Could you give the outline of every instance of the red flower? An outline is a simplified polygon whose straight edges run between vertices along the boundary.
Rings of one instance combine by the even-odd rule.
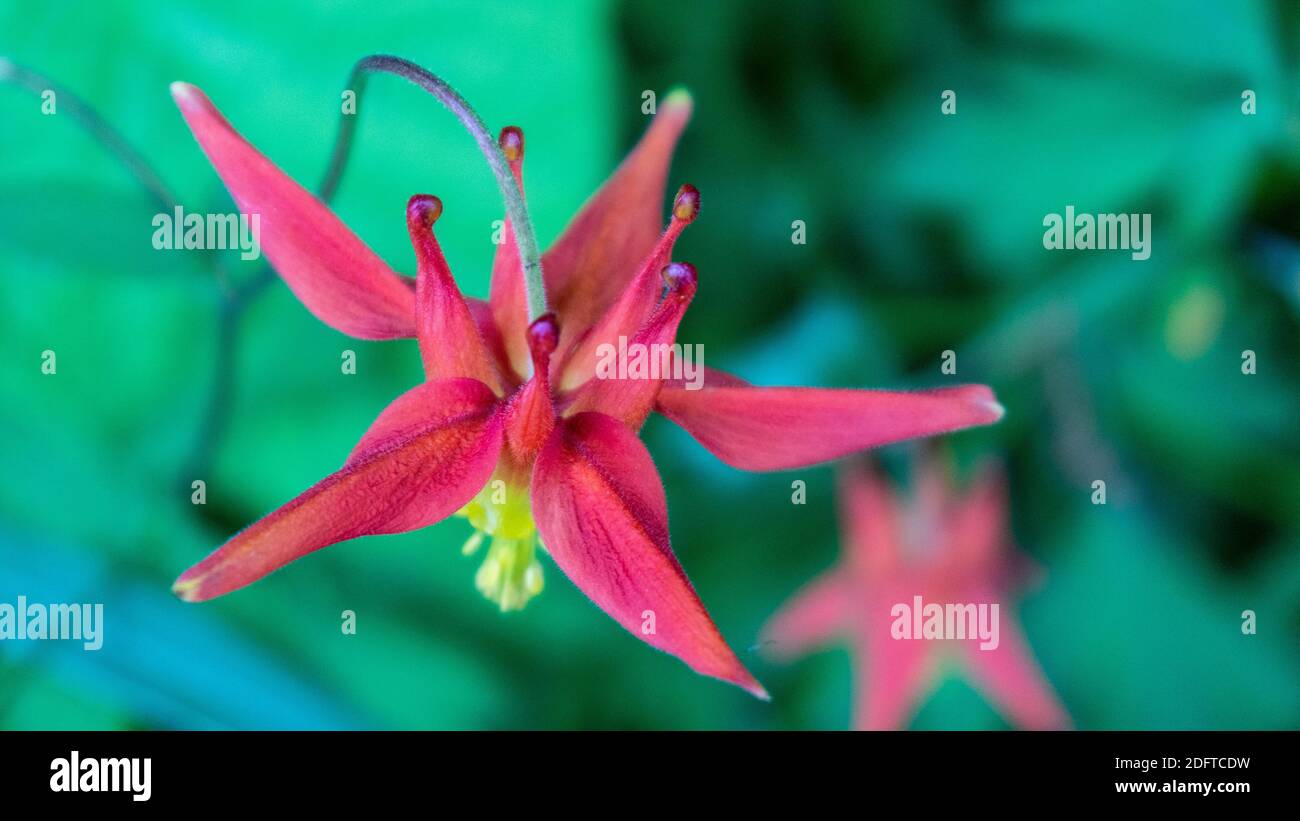
[[[773,617],[763,631],[767,648],[778,658],[792,658],[839,636],[851,643],[857,674],[854,726],[859,729],[903,729],[935,680],[943,654],[954,654],[982,692],[1016,724],[1032,729],[1064,729],[1070,720],[1037,666],[1013,614],[1009,593],[1016,559],[1010,553],[1004,480],[998,471],[986,470],[967,493],[957,496],[934,464],[925,465],[913,504],[904,505],[881,478],[858,466],[842,469],[840,499],[844,546],[840,566],[804,587]],[[989,634],[980,635],[967,628],[972,604],[992,614]],[[952,623],[965,637],[929,634],[948,622],[948,606],[961,607]],[[986,614],[975,618],[983,626]]]
[[[674,240],[699,210],[699,193],[685,185],[676,196],[670,224],[660,236],[660,210],[671,152],[692,111],[684,92],[668,96],[641,142],[543,257],[545,293],[555,311],[528,321],[536,294],[525,288],[520,249],[511,230],[496,254],[488,303],[462,297],[431,230],[442,204],[427,194],[411,197],[405,218],[419,262],[416,284],[394,272],[315,197],[287,177],[236,132],[199,89],[176,83],[172,93],[196,138],[244,214],[260,214],[262,251],[290,288],[315,316],[342,332],[368,340],[416,336],[428,380],[395,399],[365,433],[342,468],[240,533],[179,578],[174,591],[189,602],[209,599],[245,586],[309,552],[347,539],[423,528],[460,511],[476,527],[466,552],[492,537],[477,586],[504,609],[520,607],[543,586],[537,539],[562,571],[603,610],[640,639],[680,658],[698,672],[732,682],[761,697],[766,693],[726,645],[670,548],[665,493],[649,454],[635,433],[653,409],[669,416],[727,463],[756,471],[806,466],[884,443],[996,421],[1002,412],[987,387],[973,386],[918,393],[752,387],[734,377],[712,371],[702,389],[651,379],[604,379],[595,377],[596,348],[621,336],[644,343],[670,343],[698,285],[693,266],[670,262]],[[509,127],[501,133],[500,146],[517,182],[522,180],[523,135]]]

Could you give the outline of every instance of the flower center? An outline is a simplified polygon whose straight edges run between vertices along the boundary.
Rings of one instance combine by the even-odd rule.
[[[457,514],[467,518],[475,530],[461,550],[466,556],[475,553],[486,539],[491,538],[485,558],[475,576],[476,587],[484,596],[498,605],[502,612],[522,609],[532,597],[541,592],[544,586],[542,568],[537,556],[539,543],[526,487],[514,487],[495,477]]]

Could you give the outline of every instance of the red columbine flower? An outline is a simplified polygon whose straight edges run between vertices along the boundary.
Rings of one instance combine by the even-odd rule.
[[[653,462],[636,433],[652,409],[671,418],[727,463],[755,471],[807,466],[887,442],[994,422],[1002,412],[987,387],[973,386],[918,393],[754,387],[714,370],[699,391],[676,381],[594,378],[597,349],[602,342],[670,343],[698,285],[694,267],[670,261],[674,240],[699,211],[699,194],[689,185],[677,192],[668,228],[660,234],[660,210],[671,153],[693,107],[685,93],[669,95],[635,150],[582,209],[543,258],[544,285],[527,277],[538,265],[521,253],[533,240],[515,224],[496,254],[488,302],[462,297],[432,231],[442,204],[432,196],[412,196],[405,216],[418,261],[416,284],[394,272],[315,197],[287,177],[236,132],[198,88],[176,83],[172,92],[193,133],[243,213],[260,213],[262,250],[305,307],[331,327],[362,339],[417,337],[427,381],[398,397],[370,426],[341,469],[240,533],[179,578],[174,591],[189,602],[209,599],[245,586],[311,551],[358,536],[404,532],[428,526],[459,511],[476,528],[466,552],[491,538],[476,584],[504,610],[520,607],[543,587],[539,547],[603,610],[644,642],[681,658],[696,671],[766,695],[721,637],[670,548],[665,494]],[[507,127],[498,143],[519,188],[505,188],[508,207],[521,209],[523,134]],[[530,319],[529,312],[548,297],[555,311]],[[466,122],[464,101],[455,96],[448,104]],[[489,161],[501,161],[488,137]]]
[[[944,655],[954,656],[985,695],[1015,723],[1030,729],[1063,729],[1070,721],[1036,663],[1015,617],[1010,594],[1017,559],[1010,551],[1004,480],[999,470],[985,469],[966,494],[955,494],[935,464],[925,463],[914,502],[905,505],[877,475],[859,466],[846,466],[840,474],[840,500],[844,545],[840,566],[807,585],[773,617],[763,631],[768,651],[780,658],[792,658],[839,636],[850,643],[857,671],[854,726],[859,729],[902,729],[937,678]],[[972,604],[992,616],[990,605],[998,605],[990,641],[982,638],[971,628]],[[947,636],[949,605],[957,606],[951,624],[964,639]]]

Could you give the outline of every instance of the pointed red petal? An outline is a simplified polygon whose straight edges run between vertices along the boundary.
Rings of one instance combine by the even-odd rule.
[[[785,660],[793,659],[830,641],[837,633],[850,627],[853,615],[859,611],[851,603],[852,590],[851,583],[838,571],[832,571],[812,581],[787,601],[762,629],[762,643],[764,652],[775,658]]]
[[[699,210],[699,192],[691,185],[681,187],[675,199],[672,219],[657,243],[617,300],[585,335],[577,339],[570,338],[573,348],[556,356],[559,389],[568,392],[595,375],[599,349],[603,344],[616,345],[620,337],[633,335],[652,314],[664,284],[661,272],[670,261],[675,242],[685,227],[695,219]]]
[[[381,411],[354,447],[343,467],[347,467],[398,445],[418,435],[432,427],[486,414],[499,404],[499,400],[488,386],[477,380],[466,378],[453,378],[422,383],[401,394]]]
[[[532,508],[542,542],[558,566],[592,601],[630,632],[647,643],[681,659],[696,672],[733,683],[764,699],[767,694],[725,643],[672,552],[669,541],[666,500],[655,466],[643,444],[619,421],[597,413],[586,413],[567,419],[557,427],[537,458],[532,478]]]
[[[472,297],[464,297],[465,301],[473,318],[481,339],[495,367],[504,393],[508,393],[519,385],[518,379],[507,358],[502,337],[494,319],[488,301]]]
[[[506,436],[514,461],[527,466],[549,437],[554,427],[555,415],[549,384],[549,359],[558,341],[560,330],[553,314],[548,313],[540,317],[529,326],[527,334],[533,366],[533,374],[525,385],[511,396],[504,413]]]
[[[657,409],[686,430],[705,447],[729,465],[746,470],[784,470],[816,464],[889,443],[996,422],[1004,413],[989,387],[975,385],[911,392],[783,387],[710,386],[706,384],[696,391],[677,385],[665,385],[657,396]]]
[[[676,142],[690,117],[692,105],[689,95],[681,92],[668,95],[660,104],[654,120],[635,149],[585,205],[543,257],[544,277],[551,301],[565,327],[566,338],[561,342],[562,348],[581,335],[614,300],[637,271],[637,266],[653,248],[662,223],[662,211],[667,174]]]
[[[526,336],[528,321],[527,301],[520,258],[511,222],[506,218],[503,227],[502,243],[497,247],[492,270],[489,301],[493,319],[499,331],[505,355],[515,380],[521,382],[529,376],[530,356]],[[499,143],[506,157],[521,193],[523,193],[522,168],[524,144],[522,131],[515,127],[507,127],[501,132]]]
[[[672,263],[663,270],[671,289],[644,324],[627,342],[628,355],[624,356],[617,345],[611,343],[598,362],[593,376],[573,393],[566,414],[594,411],[620,419],[632,430],[638,430],[654,407],[656,398],[673,368],[672,348],[681,320],[696,291],[697,280],[694,267],[686,263]],[[638,355],[644,367],[637,367]]]
[[[171,92],[194,136],[233,197],[240,211],[259,220],[258,241],[268,260],[301,302],[320,320],[342,332],[364,339],[385,339],[414,336],[414,299],[410,286],[352,233],[327,206],[292,180],[236,132],[202,92],[191,84],[173,83]]]
[[[416,325],[421,355],[428,381],[465,377],[493,385],[499,384],[499,380],[470,309],[456,284],[432,229],[442,209],[441,201],[431,195],[414,195],[409,200],[407,210],[408,231],[417,256],[418,274],[416,293]]]
[[[464,506],[488,482],[499,455],[503,435],[491,389],[470,380],[424,384],[404,394],[382,413],[346,465],[277,510],[245,529],[179,578],[172,589],[185,601],[203,601],[236,590],[315,550],[359,536],[404,532],[433,524]]]
[[[1004,606],[1000,608],[999,644],[995,649],[981,650],[979,640],[967,640],[963,642],[964,657],[975,684],[1016,726],[1037,730],[1067,729],[1072,725],[1069,718],[1035,660],[1012,610]]]

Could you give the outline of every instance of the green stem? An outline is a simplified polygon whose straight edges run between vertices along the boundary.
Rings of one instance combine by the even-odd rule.
[[[234,372],[233,361],[239,322],[245,308],[275,278],[271,267],[264,261],[256,273],[237,287],[232,286],[222,255],[206,249],[203,256],[210,264],[223,293],[219,311],[215,369],[216,374],[194,447],[182,476],[191,477],[206,471],[210,455],[223,432],[233,389]],[[0,83],[11,82],[37,95],[48,89],[55,92],[60,110],[69,114],[95,141],[108,150],[141,185],[161,211],[171,212],[180,204],[171,189],[142,154],[129,144],[124,137],[85,101],[41,72],[17,64],[0,55]],[[329,165],[316,193],[327,203],[338,188],[350,151],[354,126],[352,117],[343,116]],[[358,88],[356,98],[360,101],[363,92]]]
[[[20,65],[0,55],[0,82],[11,82],[40,97],[47,90],[54,93],[58,110],[68,114],[83,128],[90,137],[109,152],[146,191],[160,211],[171,213],[180,204],[170,188],[146,159],[126,141],[122,134],[105,120],[89,105],[78,96],[40,72]],[[210,263],[218,284],[227,297],[232,291],[229,273],[221,256],[205,248],[202,254]]]
[[[541,257],[532,223],[528,215],[525,201],[500,147],[479,116],[463,97],[439,77],[407,60],[389,55],[372,55],[362,59],[355,65],[349,80],[349,87],[356,91],[367,72],[381,72],[397,75],[429,92],[457,117],[474,138],[486,158],[500,188],[519,252],[530,322],[547,312],[546,296],[543,282]],[[348,120],[342,124],[334,156],[326,176],[326,188],[336,183],[346,157],[346,145],[350,140],[354,124]]]
[[[171,191],[145,159],[111,126],[92,109],[73,94],[44,75],[0,57],[0,81],[8,80],[39,96],[46,90],[54,92],[59,110],[69,114],[82,125],[93,138],[112,153],[150,195],[161,210],[171,211],[178,202]]]

